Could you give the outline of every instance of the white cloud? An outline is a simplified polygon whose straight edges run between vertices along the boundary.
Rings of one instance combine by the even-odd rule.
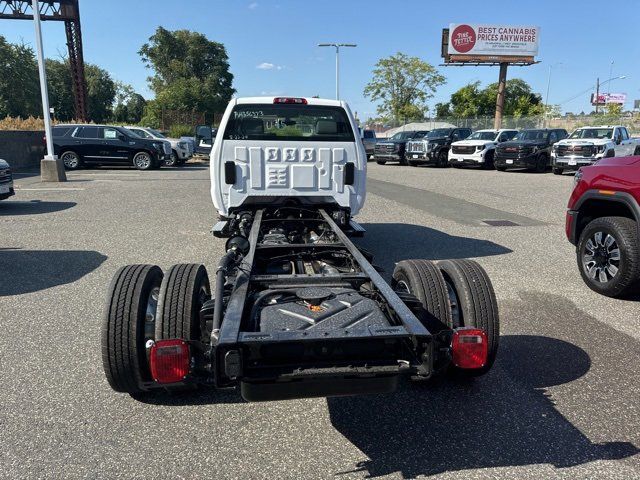
[[[252,10],[257,8],[258,7],[258,3],[257,2],[253,2],[248,5],[248,8]]]
[[[280,65],[276,65],[272,63],[266,62],[262,62],[256,66],[257,69],[266,70],[282,70],[284,67]]]

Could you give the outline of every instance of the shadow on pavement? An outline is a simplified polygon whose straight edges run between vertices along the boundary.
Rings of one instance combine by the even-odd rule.
[[[567,467],[602,459],[622,459],[636,454],[640,451],[630,442],[594,443],[560,414],[543,388],[574,381],[589,371],[591,363],[588,353],[571,343],[551,338],[528,335],[501,336],[498,363],[487,376],[471,381],[437,381],[428,386],[412,385],[390,395],[335,398],[327,399],[332,425],[370,459],[360,463],[352,471],[339,473],[363,472],[370,478],[401,472],[404,478],[461,470],[549,463],[557,467]]]
[[[0,202],[0,216],[24,215],[45,214],[69,209],[77,205],[75,202],[40,201],[39,200],[25,201],[13,201],[9,200]]]
[[[36,292],[44,289],[74,282],[96,269],[108,258],[104,255],[95,251],[47,250],[28,250],[0,248],[0,297]]]
[[[450,235],[428,227],[410,224],[386,223],[369,223],[361,225],[367,230],[362,239],[356,239],[356,243],[372,253],[374,257],[374,262],[384,268],[389,275],[393,270],[395,263],[405,259],[423,258],[432,260],[479,257],[507,254],[513,251],[490,241]]]

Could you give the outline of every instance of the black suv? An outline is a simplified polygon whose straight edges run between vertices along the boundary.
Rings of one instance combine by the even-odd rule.
[[[86,164],[105,165],[124,165],[133,166],[141,171],[159,167],[164,159],[170,158],[171,148],[169,142],[154,140],[144,139],[122,127],[101,125],[68,124],[53,127],[53,135],[54,153],[61,158],[66,169],[73,170],[80,168]]]
[[[448,153],[452,143],[458,141],[466,139],[473,132],[468,128],[438,128],[431,131],[423,138],[419,140],[413,140],[407,144],[406,153],[409,165],[416,166],[420,164],[435,165],[439,167],[449,167]]]
[[[511,141],[504,142],[497,146],[494,161],[495,169],[503,172],[509,168],[526,168],[541,173],[545,172],[550,165],[550,155],[552,145],[568,136],[567,131],[563,129],[532,129],[520,131]]]
[[[402,131],[394,134],[393,136],[386,140],[380,140],[376,143],[374,151],[374,157],[377,163],[383,165],[388,161],[398,161],[402,165],[407,165],[405,150],[406,144],[409,140],[421,138],[429,132],[427,131]]]

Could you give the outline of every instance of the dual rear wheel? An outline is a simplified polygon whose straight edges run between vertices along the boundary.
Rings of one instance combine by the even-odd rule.
[[[489,276],[477,262],[470,260],[444,260],[436,262],[421,259],[400,261],[394,270],[391,285],[418,318],[431,333],[435,334],[444,330],[465,327],[472,327],[484,330],[487,335],[488,345],[488,353],[487,362],[483,368],[475,370],[462,370],[452,367],[453,372],[470,376],[477,376],[486,373],[492,366],[496,356],[499,342],[499,317],[496,297]]]
[[[152,382],[147,352],[155,340],[177,338],[199,342],[201,338],[201,329],[199,315],[201,307],[211,296],[209,281],[205,267],[198,264],[180,264],[172,266],[165,275],[157,265],[127,265],[118,270],[109,288],[106,307],[104,313],[101,340],[103,367],[109,384],[116,391],[133,394],[145,391]]]

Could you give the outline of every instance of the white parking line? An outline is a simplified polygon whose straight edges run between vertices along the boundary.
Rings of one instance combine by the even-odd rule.
[[[72,187],[68,188],[64,187],[54,188],[26,188],[16,187],[15,190],[24,191],[82,191],[86,189],[82,188],[76,188]]]

